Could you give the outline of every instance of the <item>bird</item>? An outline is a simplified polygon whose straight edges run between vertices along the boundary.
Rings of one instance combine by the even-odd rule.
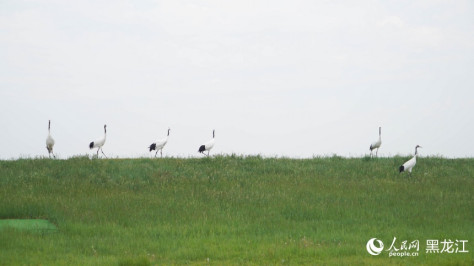
[[[107,157],[103,151],[103,149],[102,148],[105,143],[106,139],[106,125],[104,125],[104,135],[103,139],[97,140],[98,141],[94,141],[89,144],[89,149],[98,148],[97,153],[97,158],[98,156],[99,150],[101,151],[103,155],[107,158]]]
[[[382,143],[381,138],[381,127],[379,127],[379,139],[375,142],[373,142],[370,146],[371,155],[370,153],[371,158],[373,156],[372,153],[374,149],[378,149],[376,151],[376,158],[378,154],[378,151]]]
[[[47,147],[49,157],[51,158],[51,153],[55,159],[55,156],[53,152],[53,149],[55,142],[51,135],[50,130],[50,126],[51,122],[49,119],[48,128],[48,135],[46,139],[46,149]]]
[[[168,128],[168,132],[166,137],[159,140],[154,143],[153,143],[149,146],[149,150],[150,152],[156,149],[155,158],[159,150],[162,158],[162,150],[167,143],[170,131],[170,128]]]
[[[416,164],[416,160],[418,153],[418,148],[422,148],[421,146],[417,145],[416,144],[415,151],[415,155],[409,160],[399,167],[399,173],[401,173],[405,171],[407,171],[410,173],[410,177],[413,168]]]
[[[207,157],[208,156],[209,156],[210,151],[213,147],[215,143],[215,130],[213,130],[213,138],[211,140],[200,146],[198,152],[204,154],[204,151],[208,151]]]

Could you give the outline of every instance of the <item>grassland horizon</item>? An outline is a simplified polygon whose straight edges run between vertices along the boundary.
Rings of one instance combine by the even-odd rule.
[[[193,264],[394,264],[473,265],[474,207],[474,158],[452,159],[433,157],[420,158],[411,176],[398,173],[398,168],[409,156],[383,157],[379,158],[330,156],[326,157],[298,158],[232,155],[218,155],[204,158],[177,158],[91,159],[87,156],[78,156],[60,160],[41,158],[28,158],[0,161],[0,219],[45,219],[57,226],[58,230],[53,232],[35,232],[8,228],[0,229],[0,262],[7,264],[43,264],[76,265],[93,264],[118,265]],[[468,240],[465,249],[469,252],[426,254],[426,242],[430,239]],[[419,240],[420,246],[418,257],[389,257],[387,250],[395,237],[398,248],[404,240],[410,241]],[[371,238],[381,239],[386,248],[379,256],[371,256],[365,246]]]
[[[314,154],[310,156],[296,156],[272,154],[264,154],[260,153],[254,154],[224,153],[220,153],[212,154],[209,156],[201,154],[182,154],[174,155],[166,154],[161,157],[154,157],[154,153],[145,153],[135,156],[125,156],[109,155],[105,158],[102,154],[97,157],[95,153],[85,153],[76,155],[64,156],[64,157],[60,154],[56,154],[56,158],[48,157],[48,154],[38,155],[22,154],[16,157],[8,157],[0,158],[0,161],[32,160],[41,160],[45,159],[58,160],[67,160],[80,158],[97,159],[156,159],[197,159],[209,157],[211,158],[220,157],[258,158],[265,159],[292,159],[297,160],[320,159],[336,158],[351,159],[374,159],[401,158],[408,159],[414,155],[412,153],[400,154],[385,154],[371,157],[370,153],[364,154],[354,154],[344,155],[335,153],[321,154]],[[424,154],[422,153],[417,155],[420,158],[457,159],[474,159],[474,157],[468,156],[455,156],[451,157],[440,154]]]

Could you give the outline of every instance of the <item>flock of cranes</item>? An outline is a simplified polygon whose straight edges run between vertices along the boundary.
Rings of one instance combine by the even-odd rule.
[[[170,132],[170,128],[168,128],[167,134],[165,138],[160,139],[153,143],[148,147],[150,152],[156,150],[155,157],[156,157],[159,150],[162,158],[162,151],[167,143]],[[413,168],[416,164],[416,160],[418,153],[418,148],[423,148],[417,144],[415,148],[415,153],[413,157],[409,160],[399,167],[399,173],[407,171],[411,174]],[[99,140],[93,141],[89,144],[89,148],[92,149],[97,148],[97,158],[99,155],[99,150],[107,158],[102,148],[106,141],[106,136],[107,132],[106,129],[107,125],[104,125],[104,137]],[[207,142],[203,144],[199,147],[198,152],[207,156],[211,155],[210,154],[210,150],[214,147],[215,141],[215,130],[213,130],[213,135],[212,139]],[[55,158],[53,151],[53,149],[55,142],[51,135],[51,122],[49,119],[48,126],[48,135],[46,139],[46,148],[47,148],[49,157],[51,158],[51,155]],[[370,150],[370,156],[373,157],[373,151],[376,150],[375,156],[377,157],[379,148],[380,148],[382,143],[381,136],[381,127],[379,127],[379,136],[378,140],[372,143],[369,148]],[[207,151],[207,154],[204,152]]]
[[[170,132],[170,128],[168,128],[167,134],[165,138],[160,139],[153,143],[148,147],[150,152],[156,150],[155,157],[156,157],[159,150],[162,158],[162,151],[164,147],[167,143]],[[101,151],[103,155],[107,158],[102,148],[106,141],[107,129],[106,131],[107,125],[104,125],[104,136],[102,139],[90,142],[89,147],[91,149],[97,148],[97,152],[96,156],[99,157],[99,151]],[[55,142],[51,135],[51,122],[49,119],[48,126],[48,135],[46,141],[46,149],[47,147],[49,157],[53,156],[53,158],[56,158],[53,152],[53,149]],[[199,147],[198,152],[206,155],[204,152],[207,151],[207,157],[210,155],[210,151],[213,147],[215,142],[215,130],[213,130],[213,138],[209,141]]]
[[[421,146],[417,145],[416,145],[415,149],[415,153],[413,157],[409,160],[399,167],[399,173],[401,173],[407,171],[411,174],[413,168],[416,164],[416,160],[418,153],[418,148],[422,148]],[[378,140],[372,143],[369,148],[371,153],[370,154],[371,158],[373,155],[373,150],[377,149],[376,150],[376,156],[378,155],[378,151],[382,143],[381,136],[381,127],[379,127],[379,136]]]

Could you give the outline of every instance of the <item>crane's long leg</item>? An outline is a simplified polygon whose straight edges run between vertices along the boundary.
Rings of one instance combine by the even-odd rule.
[[[158,149],[155,154],[155,159],[157,157]]]
[[[102,153],[105,157],[106,159],[107,157],[103,151],[103,149],[101,147],[100,149]]]
[[[379,148],[377,148],[376,155],[377,158],[378,156],[378,152]]]
[[[100,148],[100,146],[97,151],[96,157],[99,158],[98,156]]]
[[[160,149],[161,159],[163,157],[162,153],[162,149]]]
[[[52,154],[54,159],[56,159],[56,157],[52,151],[51,154]]]

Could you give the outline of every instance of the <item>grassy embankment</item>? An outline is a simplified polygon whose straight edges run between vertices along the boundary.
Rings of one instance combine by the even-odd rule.
[[[107,264],[248,264],[457,264],[473,265],[474,248],[474,159],[420,158],[411,178],[406,174],[398,174],[397,167],[407,159],[402,157],[373,159],[365,158],[343,159],[338,157],[308,159],[304,160],[229,156],[218,156],[213,158],[191,159],[170,158],[160,159],[125,159],[91,160],[86,157],[72,158],[68,160],[24,159],[13,161],[0,161],[0,218],[47,219],[57,226],[57,231],[27,231],[8,228],[0,229],[0,264],[62,264],[66,265]],[[396,236],[398,247],[403,240],[420,240],[419,257],[390,258],[385,250],[380,256],[370,256],[366,250],[366,242],[373,237],[381,239],[387,250]],[[426,239],[468,240],[466,248],[470,253],[446,254],[426,254]]]

